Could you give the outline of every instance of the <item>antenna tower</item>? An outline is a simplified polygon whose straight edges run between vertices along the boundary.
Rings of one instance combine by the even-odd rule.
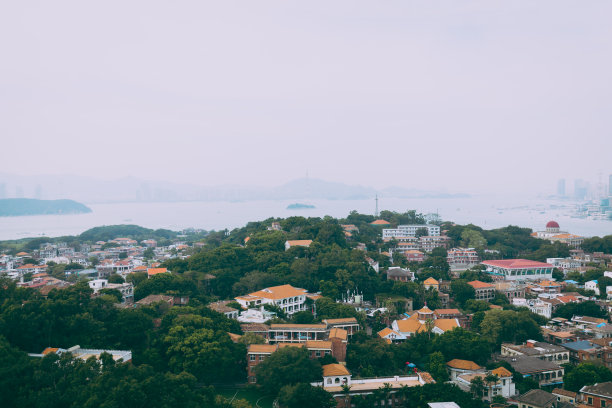
[[[375,199],[376,203],[375,212],[375,217],[378,217],[379,216],[378,201],[378,197],[377,194]]]

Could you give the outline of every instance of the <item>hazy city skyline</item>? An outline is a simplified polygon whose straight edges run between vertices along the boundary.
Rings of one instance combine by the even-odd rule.
[[[558,179],[565,178],[568,192],[579,178],[596,184],[600,173],[606,183],[610,173],[612,86],[612,28],[609,21],[612,3],[450,1],[437,4],[393,1],[384,4],[358,1],[290,3],[280,2],[107,2],[96,4],[73,1],[9,3],[0,6],[0,30],[4,61],[0,68],[0,128],[3,152],[0,173],[43,175],[73,174],[111,181],[125,176],[200,185],[276,186],[304,176],[336,182],[380,188],[392,186],[460,192],[504,191],[555,193]]]

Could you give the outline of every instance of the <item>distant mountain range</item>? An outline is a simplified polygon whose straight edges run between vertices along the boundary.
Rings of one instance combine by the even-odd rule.
[[[382,197],[409,198],[454,198],[469,197],[469,194],[453,194],[437,191],[430,191],[399,187],[391,187],[380,190],[369,187],[351,185],[308,178],[300,178],[276,187],[268,188],[259,188],[227,185],[206,187],[194,185],[155,181],[149,181],[128,177],[110,181],[105,181],[87,177],[75,176],[21,176],[0,174],[0,198],[70,199],[87,203],[132,202],[219,201],[287,200],[314,199],[347,200],[371,199],[378,195]]]

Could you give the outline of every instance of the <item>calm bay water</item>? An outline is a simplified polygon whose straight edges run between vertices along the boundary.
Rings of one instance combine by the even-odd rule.
[[[134,224],[150,228],[164,228],[176,230],[193,227],[208,230],[232,229],[243,226],[250,221],[257,221],[272,217],[286,217],[295,215],[344,217],[352,210],[373,215],[376,203],[372,200],[305,200],[300,202],[315,205],[316,209],[298,210],[288,210],[286,206],[297,201],[207,202],[89,204],[93,211],[89,214],[11,217],[0,217],[0,240],[25,238],[29,237],[75,235],[95,226],[121,224]],[[553,219],[559,222],[562,230],[585,236],[600,236],[612,234],[612,221],[571,218],[571,203],[539,199],[516,199],[512,197],[490,196],[474,196],[469,198],[451,199],[408,199],[382,198],[379,202],[380,210],[404,211],[414,209],[423,213],[438,213],[442,219],[462,224],[472,223],[487,229],[516,225],[537,230],[543,229],[546,222]]]

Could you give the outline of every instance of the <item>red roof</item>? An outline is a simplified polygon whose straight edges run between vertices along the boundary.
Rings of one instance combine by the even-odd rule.
[[[505,260],[497,260],[483,261],[482,264],[497,267],[505,268],[509,269],[530,268],[552,268],[553,266],[551,264],[523,259],[509,259]]]
[[[560,228],[559,224],[555,221],[550,221],[546,224],[546,228]]]

